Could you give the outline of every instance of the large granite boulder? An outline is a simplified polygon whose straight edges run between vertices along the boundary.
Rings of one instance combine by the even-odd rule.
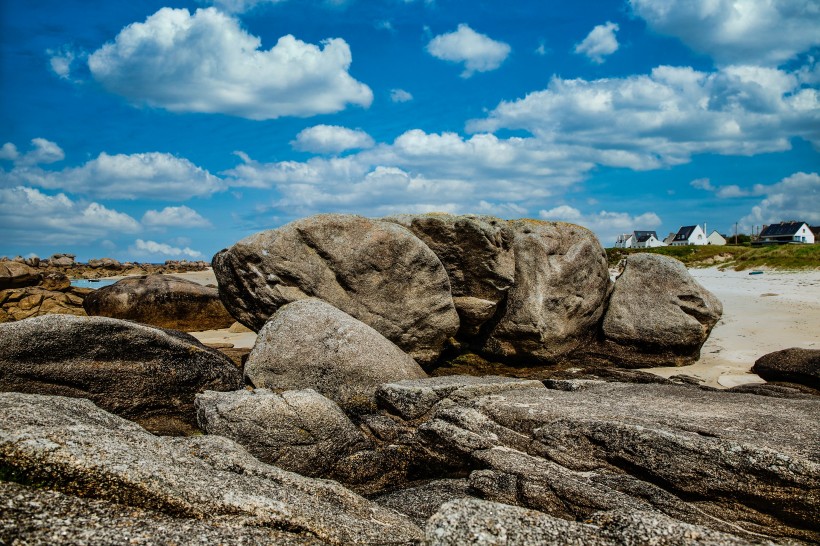
[[[319,299],[311,298],[293,302],[279,309],[259,332],[257,340],[245,364],[245,379],[253,386],[281,390],[312,388],[349,410],[369,409],[375,407],[374,392],[383,383],[405,379],[419,379],[427,376],[414,360],[373,328]]]
[[[183,278],[169,275],[147,275],[125,278],[111,285],[98,289],[85,298],[83,305],[88,315],[131,320],[159,327],[185,331],[199,331],[231,327],[234,321],[220,300],[218,290]]]
[[[552,363],[560,361],[593,338],[611,288],[605,252],[594,234],[585,228],[570,224],[532,220],[509,222],[515,263],[515,282],[509,290],[503,309],[492,322],[482,350],[486,353],[507,359]]]
[[[178,518],[192,518],[215,522],[230,517],[246,526],[273,528],[335,544],[413,543],[422,540],[422,532],[408,518],[360,497],[336,483],[303,477],[260,462],[232,440],[218,436],[200,436],[184,438],[156,437],[135,424],[99,409],[87,400],[4,392],[0,397],[0,467],[4,479],[90,498],[104,499]]]
[[[680,261],[659,254],[640,253],[628,256],[623,271],[616,281],[603,322],[600,355],[618,366],[634,367],[685,365],[695,362],[699,357],[701,347],[722,314],[722,304],[715,296],[694,280]]]
[[[752,367],[751,371],[767,381],[787,382],[801,384],[820,391],[820,350],[814,349],[790,348],[765,355],[758,359]]]
[[[4,261],[0,263],[0,290],[38,285],[42,278],[42,274],[36,269],[24,263],[13,261]]]
[[[369,439],[357,428],[335,403],[311,389],[285,392],[278,394],[266,389],[256,389],[231,392],[208,391],[196,397],[197,418],[201,429],[210,434],[217,434],[234,440],[262,461],[307,476],[334,477],[336,465],[344,458],[371,447]]]
[[[397,224],[347,215],[319,215],[290,223],[280,228],[253,235],[220,252],[214,257],[213,264],[223,302],[237,320],[257,331],[283,305],[309,297],[317,297],[372,327],[424,365],[438,358],[447,339],[456,333],[459,322],[452,298],[447,273],[433,251],[406,229]]]
[[[512,249],[513,234],[506,221],[494,217],[470,215],[459,216],[449,214],[433,213],[420,215],[399,215],[383,219],[405,226],[424,242],[438,256],[448,273],[454,302],[461,320],[461,336],[472,336],[477,334],[481,326],[495,314],[498,304],[504,299],[514,280],[515,267]]]
[[[191,336],[176,331],[159,329],[127,321],[100,317],[79,317],[68,315],[47,315],[0,325],[0,390],[88,398],[106,410],[136,421],[152,431],[166,433],[185,433],[195,428],[194,395],[205,390],[236,390],[242,386],[241,373],[229,359],[217,351],[204,346]]]

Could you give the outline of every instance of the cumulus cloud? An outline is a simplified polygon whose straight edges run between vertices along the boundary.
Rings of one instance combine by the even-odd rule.
[[[140,224],[129,215],[108,208],[96,202],[79,202],[71,199],[63,193],[49,195],[34,188],[20,186],[9,188],[0,188],[0,228],[5,235],[12,238],[19,244],[82,244],[108,237],[112,233],[132,233],[140,230]]]
[[[20,184],[50,189],[57,189],[101,198],[122,199],[134,199],[147,198],[161,200],[182,200],[197,196],[207,196],[225,188],[222,180],[186,159],[159,152],[108,155],[104,151],[96,158],[80,166],[57,171],[45,170],[30,164],[35,163],[50,162],[62,157],[62,152],[56,144],[45,141],[39,147],[16,161],[17,166],[8,173],[0,172],[0,182],[7,186]]]
[[[253,9],[260,5],[281,3],[283,0],[206,0],[200,0],[213,5],[228,13],[244,13]]]
[[[72,66],[77,57],[76,53],[68,46],[55,50],[48,50],[46,52],[49,56],[49,64],[52,71],[62,79],[70,79],[70,75]]]
[[[320,153],[340,153],[347,150],[369,148],[374,146],[374,141],[367,133],[361,130],[355,130],[340,126],[324,125],[318,125],[302,130],[291,144],[298,150]]]
[[[189,258],[198,259],[203,257],[202,253],[187,247],[182,248],[174,247],[168,244],[157,242],[150,240],[137,239],[132,247],[129,249],[134,255],[142,257],[155,257],[160,256],[164,258]]]
[[[658,33],[677,37],[694,50],[707,54],[723,64],[741,64],[748,63],[777,65],[820,44],[820,5],[814,0],[696,0],[680,1],[658,0],[629,0],[634,13],[645,20],[650,28]]]
[[[618,234],[636,230],[647,230],[661,226],[661,218],[655,212],[646,212],[636,216],[623,212],[602,211],[595,213],[584,214],[579,209],[566,205],[561,205],[551,209],[539,211],[539,217],[544,220],[569,222],[583,226],[594,232],[604,246],[611,246]]]
[[[5,143],[0,150],[0,160],[12,160],[15,166],[24,167],[41,164],[48,164],[63,160],[65,156],[63,150],[55,143],[43,138],[34,138],[31,142],[33,149],[22,155],[15,145],[10,142]]]
[[[176,207],[172,206],[166,207],[160,211],[154,210],[150,210],[146,211],[142,218],[142,224],[148,227],[180,227],[184,228],[203,227],[210,227],[211,223],[194,210],[184,205]]]
[[[412,94],[402,89],[391,89],[390,93],[391,102],[398,103],[408,102],[413,100]]]
[[[434,37],[426,46],[427,51],[436,58],[443,60],[460,63],[464,63],[465,68],[461,75],[462,78],[469,78],[476,72],[492,71],[500,67],[511,51],[510,46],[504,42],[496,41],[483,34],[478,33],[465,24],[459,24],[456,31]]]
[[[765,195],[765,198],[753,207],[748,215],[743,218],[739,223],[743,231],[750,231],[753,226],[757,225],[778,223],[782,221],[803,221],[813,225],[820,224],[820,175],[813,173],[798,172],[772,185],[756,185],[753,190],[755,195]]]
[[[261,40],[242,29],[238,20],[213,8],[199,9],[192,15],[187,9],[162,8],[143,22],[127,25],[114,39],[90,55],[88,65],[94,78],[108,90],[133,102],[176,112],[222,113],[256,120],[273,119],[283,116],[307,116],[341,111],[350,103],[368,108],[372,101],[372,90],[348,74],[352,58],[348,44],[341,38],[325,39],[321,47],[303,42],[290,35],[282,36],[270,50],[261,49]]]
[[[794,74],[776,69],[747,66],[730,66],[713,73],[704,73],[688,67],[659,66],[649,74],[594,80],[553,78],[547,89],[530,93],[522,99],[500,103],[485,119],[468,122],[468,131],[495,131],[503,128],[528,130],[544,142],[573,146],[577,155],[599,164],[636,169],[651,169],[688,162],[692,154],[705,153],[746,155],[790,149],[789,138],[802,137],[820,148],[820,94],[816,89],[802,88]]]
[[[619,46],[615,33],[619,30],[619,26],[611,21],[604,24],[595,26],[592,31],[588,34],[584,40],[575,46],[575,53],[584,55],[597,64],[603,63],[606,57],[618,50]]]

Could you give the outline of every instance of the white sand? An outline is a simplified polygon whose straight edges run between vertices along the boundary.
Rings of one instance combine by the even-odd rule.
[[[717,268],[689,269],[693,277],[722,301],[724,308],[723,316],[702,348],[700,360],[694,365],[682,367],[654,368],[644,370],[665,377],[682,374],[702,379],[704,385],[725,388],[745,383],[764,382],[759,377],[749,372],[755,360],[767,353],[791,347],[814,348],[820,349],[820,271],[784,272],[766,270],[760,275],[749,275],[748,271],[721,271]],[[205,343],[229,343],[237,347],[252,347],[256,337],[253,333],[233,333],[226,329],[191,333]],[[203,284],[217,284],[212,269],[206,271],[185,273],[178,275]]]

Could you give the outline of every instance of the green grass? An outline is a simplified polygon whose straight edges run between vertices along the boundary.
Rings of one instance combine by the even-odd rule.
[[[758,247],[728,245],[724,246],[671,246],[648,249],[606,249],[609,265],[614,266],[624,257],[636,252],[646,252],[666,255],[680,260],[688,267],[709,267],[713,266],[743,270],[764,267],[772,269],[791,270],[820,269],[820,244],[808,245],[778,245]]]

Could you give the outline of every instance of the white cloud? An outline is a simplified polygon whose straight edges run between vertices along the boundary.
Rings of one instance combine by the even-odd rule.
[[[63,160],[65,156],[63,150],[55,143],[42,138],[34,138],[31,142],[34,148],[22,156],[16,146],[10,142],[5,143],[0,150],[0,160],[8,160],[13,161],[15,166],[25,167],[40,164],[48,164]]]
[[[207,196],[224,189],[224,181],[185,159],[158,152],[110,155],[104,152],[81,166],[55,171],[45,170],[28,164],[39,162],[51,162],[63,153],[56,144],[45,141],[34,152],[30,152],[17,161],[18,166],[6,173],[0,171],[0,182],[7,186],[22,184],[79,193],[101,198],[122,199],[148,198],[162,200],[180,200],[198,196]]]
[[[203,257],[202,253],[187,247],[182,248],[174,247],[170,245],[149,240],[137,239],[134,244],[129,250],[133,254],[141,257],[160,256],[164,257],[187,258],[199,259]]]
[[[401,89],[392,89],[390,93],[391,102],[398,103],[408,102],[413,100],[412,94],[405,90]]]
[[[150,227],[181,227],[185,228],[202,227],[210,227],[211,223],[194,210],[184,205],[176,207],[173,206],[167,207],[160,211],[154,210],[149,210],[143,215],[142,220],[143,225]]]
[[[650,74],[595,80],[553,78],[547,89],[530,93],[525,98],[499,104],[485,119],[468,122],[468,131],[493,131],[504,128],[528,130],[544,142],[575,147],[576,156],[604,165],[637,169],[651,169],[688,162],[692,154],[707,153],[746,155],[790,149],[790,138],[803,137],[820,149],[820,93],[814,89],[801,88],[795,75],[776,69],[732,65],[712,74],[685,68],[662,66],[654,69]]]
[[[10,142],[6,142],[0,149],[0,160],[8,160],[12,161],[16,160],[20,156],[19,152],[17,148],[14,144]]]
[[[608,22],[604,24],[595,26],[592,30],[581,43],[577,44],[574,50],[575,53],[584,55],[594,62],[600,64],[604,62],[605,58],[618,50],[619,46],[615,33],[620,28],[616,23]]]
[[[681,1],[659,0],[630,0],[633,11],[647,22],[650,28],[659,33],[677,37],[694,50],[708,54],[722,64],[747,63],[777,65],[800,53],[820,44],[820,5],[814,0],[693,0]]]
[[[64,47],[57,50],[47,50],[46,54],[50,55],[49,60],[50,67],[56,75],[63,79],[70,79],[71,67],[77,56],[72,49],[68,47]]]
[[[749,214],[739,222],[742,231],[751,231],[751,226],[776,223],[783,221],[803,221],[813,225],[820,224],[820,176],[816,173],[810,173],[798,172],[772,185],[756,185],[753,190],[755,195],[765,195],[764,199],[752,208]]]
[[[340,153],[347,150],[369,148],[374,146],[374,141],[367,133],[361,130],[355,130],[340,126],[324,125],[318,125],[302,130],[291,144],[298,150],[320,153]]]
[[[484,72],[494,70],[500,67],[511,51],[510,46],[504,42],[496,41],[483,34],[478,33],[465,24],[459,24],[456,31],[434,37],[427,45],[426,50],[436,58],[453,62],[464,63],[465,69],[460,77],[469,78],[476,72]]]
[[[585,214],[578,209],[567,205],[561,205],[551,209],[539,211],[539,217],[544,220],[569,222],[583,226],[594,232],[604,246],[612,246],[618,234],[638,230],[649,230],[661,225],[661,218],[655,212],[648,212],[635,216],[622,212],[611,212],[603,210],[597,213]]]
[[[209,0],[199,0],[213,5],[228,13],[245,13],[260,5],[269,4],[276,4],[285,0]]]
[[[88,65],[94,78],[110,91],[125,97],[132,102],[179,112],[221,113],[258,120],[277,118],[283,116],[305,116],[337,112],[352,104],[368,107],[372,101],[372,91],[347,73],[353,59],[348,44],[339,38],[325,40],[321,47],[303,42],[290,35],[282,36],[272,49],[261,50],[261,40],[242,29],[238,20],[213,8],[199,9],[192,15],[185,9],[162,8],[143,22],[128,25],[111,41],[90,55]]]
[[[11,188],[0,188],[0,229],[7,237],[11,237],[19,244],[78,244],[106,238],[113,232],[132,233],[140,230],[140,224],[128,215],[108,208],[96,202],[87,203],[74,201],[62,193],[48,195],[34,188],[20,186]]]

